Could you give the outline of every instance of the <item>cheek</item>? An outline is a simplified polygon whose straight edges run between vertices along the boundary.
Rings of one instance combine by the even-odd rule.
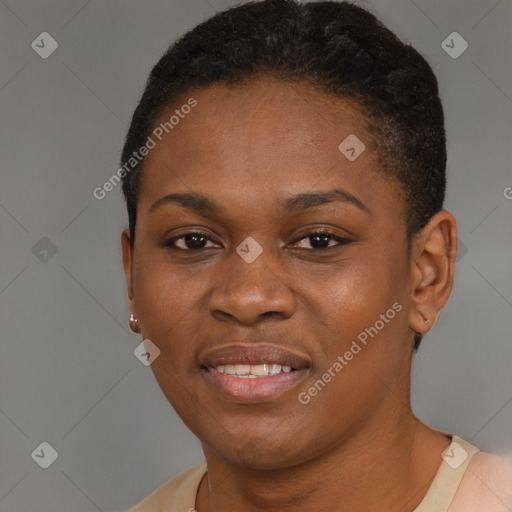
[[[379,258],[371,259],[366,257],[351,261],[336,268],[329,268],[325,276],[303,276],[302,280],[307,282],[307,290],[303,289],[301,293],[308,297],[309,301],[316,308],[315,317],[329,325],[336,326],[336,330],[351,335],[355,335],[372,325],[397,301],[403,301],[405,280],[403,263],[385,256]]]
[[[321,361],[318,377],[329,369],[338,376],[334,388],[339,386],[342,394],[358,383],[358,388],[375,391],[374,385],[378,375],[386,382],[401,371],[404,334],[406,329],[407,267],[404,259],[382,251],[379,258],[368,256],[364,261],[350,262],[346,267],[330,272],[330,276],[323,286],[314,288],[309,282],[309,290],[315,290],[314,294],[309,293],[310,303],[315,305],[311,311],[318,330],[318,336],[323,342],[317,346],[316,360]]]
[[[317,292],[316,304],[323,304],[314,314],[317,336],[314,358],[317,363],[314,373],[303,389],[302,402],[309,400],[301,416],[304,427],[313,431],[318,422],[322,422],[324,440],[326,444],[352,429],[360,429],[387,398],[396,381],[404,371],[403,338],[405,312],[398,289],[388,279],[382,279],[379,286],[374,285],[379,273],[353,271],[333,276],[328,286]]]
[[[195,364],[193,344],[198,337],[200,327],[204,321],[201,311],[204,311],[205,284],[201,279],[185,278],[181,272],[170,272],[170,265],[152,264],[143,268],[135,281],[140,285],[134,289],[137,302],[137,309],[141,316],[142,337],[151,339],[160,350],[160,356],[150,365],[157,383],[169,402],[192,431],[194,417],[200,416],[203,412],[200,406],[201,398],[197,394],[193,383],[198,370]]]
[[[147,259],[141,258],[140,263],[134,267],[134,293],[143,336],[152,340],[161,350],[160,364],[164,361],[166,366],[171,367],[176,374],[181,373],[190,366],[191,351],[187,344],[187,340],[193,341],[199,328],[204,321],[205,301],[207,286],[206,280],[193,275],[184,269],[175,269],[166,261],[162,261],[158,258]]]

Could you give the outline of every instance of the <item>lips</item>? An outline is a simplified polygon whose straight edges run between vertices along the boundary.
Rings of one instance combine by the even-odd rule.
[[[200,364],[205,367],[217,367],[220,365],[246,365],[279,364],[282,366],[288,366],[293,369],[298,370],[310,367],[312,363],[305,357],[273,344],[261,344],[232,344],[209,351],[200,360]]]
[[[272,401],[282,394],[296,386],[304,379],[311,365],[311,361],[306,357],[273,344],[232,344],[209,351],[200,358],[200,365],[207,382],[215,392],[219,392],[226,398],[237,403],[258,403]]]

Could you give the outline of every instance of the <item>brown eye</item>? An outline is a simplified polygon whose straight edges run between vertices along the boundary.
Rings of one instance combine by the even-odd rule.
[[[299,248],[324,249],[329,249],[348,244],[351,240],[326,232],[313,232],[301,238],[293,243],[304,242],[309,243],[309,247],[305,247],[303,246]],[[336,242],[336,244],[332,246],[331,242]]]
[[[190,232],[172,238],[168,240],[165,244],[165,246],[170,247],[174,249],[187,251],[196,250],[201,250],[207,248],[206,245],[208,241],[212,241],[210,237],[204,233],[198,232]]]

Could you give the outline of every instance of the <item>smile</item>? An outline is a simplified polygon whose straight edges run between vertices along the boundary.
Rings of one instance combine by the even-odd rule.
[[[246,364],[226,365],[220,365],[215,368],[219,372],[235,377],[242,378],[257,378],[277,375],[281,373],[288,373],[295,370],[289,366],[275,363],[265,363],[261,364],[251,365]]]
[[[286,392],[299,385],[309,373],[312,363],[307,356],[274,344],[261,343],[235,343],[216,348],[204,354],[200,359],[200,367],[209,389],[216,394],[231,402],[242,404],[268,403],[273,401]]]

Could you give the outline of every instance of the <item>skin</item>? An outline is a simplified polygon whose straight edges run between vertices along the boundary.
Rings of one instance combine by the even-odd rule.
[[[432,327],[452,288],[456,250],[456,221],[448,210],[436,214],[412,242],[410,256],[407,251],[405,208],[400,185],[383,173],[359,107],[301,84],[290,85],[264,76],[240,87],[217,85],[187,93],[199,103],[146,157],[139,197],[134,251],[126,228],[121,237],[130,312],[138,318],[143,339],[151,339],[162,351],[151,367],[162,390],[181,418],[201,441],[209,469],[198,490],[196,507],[199,512],[275,510],[335,511],[412,511],[420,503],[441,463],[441,452],[451,443],[448,437],[427,427],[412,415],[409,398],[413,331],[425,333]],[[248,405],[227,400],[208,384],[198,362],[206,350],[228,344],[238,339],[252,344],[264,340],[288,348],[312,362],[301,384],[268,402]],[[298,402],[298,392],[307,391],[365,329],[372,325],[397,301],[403,308],[307,405]],[[325,203],[290,214],[283,210],[281,202],[298,193],[321,192],[341,188],[361,200],[366,210],[346,201]],[[170,201],[149,212],[155,201],[173,192],[197,192],[217,201],[225,210],[219,215],[201,214]],[[188,249],[183,239],[175,243],[181,250],[161,246],[163,241],[198,229],[212,238],[201,251]],[[340,153],[337,146],[351,133],[366,144],[366,149],[353,163]],[[236,247],[249,235],[262,246],[263,253],[250,265],[235,252]],[[326,252],[307,236],[316,227],[352,242],[341,245],[331,238]]]

